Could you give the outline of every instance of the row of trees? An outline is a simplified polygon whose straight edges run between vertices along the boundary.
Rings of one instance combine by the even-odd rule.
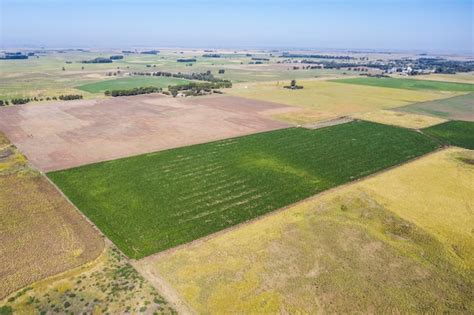
[[[127,96],[144,94],[157,93],[162,92],[162,89],[157,87],[137,87],[139,88],[125,89],[105,91],[104,94],[107,96],[117,97],[120,96]]]
[[[111,63],[113,62],[112,59],[108,58],[100,57],[99,57],[89,60],[85,60],[81,62],[84,63],[89,64],[100,63]]]
[[[341,55],[330,55],[310,54],[296,54],[284,53],[279,57],[286,58],[307,58],[326,59],[346,60],[356,59],[354,57]]]
[[[84,97],[81,95],[76,95],[70,94],[72,95],[63,95],[50,97],[42,98],[35,97],[29,98],[14,98],[9,101],[7,100],[0,100],[0,106],[4,106],[12,104],[13,105],[20,105],[35,101],[42,101],[61,100],[65,101],[81,99]]]
[[[180,58],[182,59],[177,59],[177,62],[185,63],[189,63],[196,62],[196,59],[194,58]]]
[[[212,74],[210,70],[202,73],[193,73],[189,74],[178,72],[179,73],[174,73],[162,71],[150,72],[134,72],[131,74],[138,76],[154,76],[171,77],[184,79],[189,80],[195,80],[211,82],[230,82],[230,81],[217,78]],[[221,74],[225,73],[225,69],[221,69],[218,71],[220,75]]]

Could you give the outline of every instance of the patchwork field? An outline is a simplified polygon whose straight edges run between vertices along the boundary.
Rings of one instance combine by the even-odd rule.
[[[86,84],[78,86],[75,88],[91,93],[103,93],[108,90],[125,89],[130,89],[140,87],[151,87],[166,88],[170,85],[176,85],[185,84],[189,82],[188,80],[180,79],[176,78],[160,77],[127,77],[129,78],[124,78],[109,80],[100,81]]]
[[[408,113],[400,112],[389,110],[377,110],[377,111],[361,113],[350,115],[355,118],[379,123],[398,126],[406,128],[410,128],[417,129],[429,127],[433,125],[439,124],[447,121],[437,117]]]
[[[473,151],[451,148],[430,155],[387,172],[344,187],[338,188],[259,220],[204,241],[138,261],[135,265],[153,281],[171,285],[183,299],[199,313],[450,313],[473,313],[474,309],[472,288],[474,284],[474,240],[472,232],[474,217],[472,210],[474,206],[473,165],[465,161],[474,159]]]
[[[217,96],[186,99],[167,97],[163,95],[144,95],[146,96],[123,97],[110,99],[32,104],[0,108],[0,130],[4,131],[9,137],[25,154],[34,165],[44,171],[63,169],[80,165],[176,147],[282,128],[289,125],[265,117],[266,113],[271,113],[289,109],[282,105],[227,96]]]
[[[0,314],[51,314],[55,313],[66,314],[156,314],[176,314],[175,310],[156,291],[127,261],[125,257],[112,245],[107,245],[107,249],[95,260],[83,266],[35,283],[10,295],[0,302]]]
[[[422,134],[406,129],[360,121],[314,130],[299,128],[291,128],[154,153],[80,167],[47,174],[74,203],[84,213],[129,257],[140,258],[191,241],[285,206],[324,190],[364,176],[434,150],[438,147],[438,143]]]
[[[474,121],[474,93],[439,100],[417,103],[393,109],[398,111],[419,114],[428,115],[445,119]]]
[[[424,133],[432,136],[439,139],[443,142],[452,145],[474,150],[474,122],[456,121],[450,121],[445,123],[427,128],[423,130]]]
[[[433,90],[444,91],[467,92],[474,92],[474,84],[450,82],[446,82],[429,80],[404,79],[392,78],[384,78],[362,77],[360,78],[354,78],[333,80],[331,82],[352,84],[373,86],[391,88],[415,90]]]
[[[0,299],[4,297],[11,292],[33,282],[78,266],[96,258],[103,250],[103,240],[99,234],[77,211],[45,177],[29,166],[24,156],[0,133],[0,253]]]
[[[406,90],[358,85],[348,85],[325,81],[297,81],[298,85],[305,86],[300,90],[290,90],[282,87],[290,82],[273,82],[235,85],[228,93],[238,96],[265,101],[276,102],[293,106],[303,110],[299,111],[278,114],[274,116],[282,120],[300,124],[329,119],[350,114],[392,108],[425,101],[438,99],[456,95],[452,92]]]

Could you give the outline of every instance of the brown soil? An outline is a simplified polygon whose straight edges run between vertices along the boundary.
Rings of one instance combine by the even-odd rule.
[[[227,96],[213,96],[188,99],[167,97],[162,95],[146,95],[140,96],[115,98],[99,100],[87,100],[13,106],[0,109],[0,130],[4,131],[10,139],[28,158],[32,164],[44,171],[53,171],[101,161],[227,138],[288,127],[286,123],[275,121],[265,116],[280,110],[287,110],[288,107],[278,104]]]

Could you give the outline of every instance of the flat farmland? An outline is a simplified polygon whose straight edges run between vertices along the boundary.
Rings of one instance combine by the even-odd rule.
[[[448,122],[423,129],[423,132],[429,135],[439,139],[447,144],[448,144],[474,150],[474,122],[458,121],[448,121]]]
[[[377,110],[377,111],[361,113],[350,115],[353,117],[359,119],[380,123],[408,128],[419,129],[428,127],[445,122],[446,120],[438,117],[434,117],[430,116],[411,113],[389,110]]]
[[[300,90],[290,90],[282,87],[289,84],[289,81],[243,84],[235,85],[227,93],[247,98],[280,103],[292,106],[301,110],[299,111],[277,114],[275,118],[294,123],[302,124],[334,118],[355,113],[359,113],[402,106],[414,103],[434,100],[457,95],[453,92],[427,91],[405,90],[359,85],[340,84],[328,81],[296,81],[305,88]]]
[[[405,79],[391,78],[376,78],[366,77],[364,78],[354,78],[333,80],[332,82],[341,83],[373,86],[391,88],[415,90],[434,90],[443,91],[466,92],[474,92],[474,84],[452,82],[448,82],[428,80]]]
[[[459,120],[474,121],[474,92],[469,94],[463,95],[437,100],[417,103],[393,109],[397,111],[418,114],[428,115],[445,119]]]
[[[63,169],[91,163],[166,149],[287,127],[288,124],[276,121],[267,117],[266,113],[270,113],[288,110],[286,106],[267,102],[255,101],[229,96],[217,96],[188,99],[167,97],[163,95],[145,95],[140,96],[95,100],[87,100],[24,105],[0,108],[0,129],[6,133],[14,144],[18,146],[34,165],[44,171]]]
[[[0,133],[0,253],[0,299],[13,291],[31,283],[78,266],[95,258],[102,252],[104,246],[102,238],[99,234],[78,212],[45,177],[29,166],[24,156]]]
[[[361,121],[353,122],[316,130],[291,128],[148,154],[48,173],[48,177],[53,180],[81,211],[86,214],[128,257],[139,258],[191,241],[285,206],[324,190],[403,162],[438,148],[438,143],[422,134],[405,129]]]
[[[193,307],[197,313],[251,313],[255,314],[290,313],[301,314],[312,313],[474,313],[474,304],[472,299],[474,251],[472,228],[474,221],[472,210],[474,206],[473,165],[465,162],[474,158],[473,151],[450,147],[370,178],[329,191],[274,214],[206,240],[172,251],[148,257],[134,264],[152,281],[166,282],[174,288],[183,300]]]
[[[474,84],[474,72],[467,72],[467,73],[445,74],[438,74],[420,75],[412,77],[415,79],[426,80],[440,81],[451,82],[465,83]]]
[[[129,89],[141,87],[151,87],[166,88],[170,85],[177,85],[189,83],[190,81],[182,79],[175,78],[161,77],[130,77],[126,78],[122,78],[110,80],[106,80],[89,83],[82,85],[76,87],[77,89],[91,93],[103,93],[108,90]]]

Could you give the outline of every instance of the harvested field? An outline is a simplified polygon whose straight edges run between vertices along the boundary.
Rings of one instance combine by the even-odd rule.
[[[434,137],[448,144],[474,150],[474,122],[456,121],[450,121],[445,123],[427,128],[422,130],[424,133]]]
[[[330,82],[373,86],[391,88],[414,90],[435,90],[442,91],[465,92],[474,92],[474,84],[450,82],[446,82],[429,80],[406,79],[390,78],[376,78],[367,77],[363,78],[354,78],[333,80]]]
[[[380,123],[408,128],[419,129],[428,127],[445,122],[446,120],[436,117],[429,116],[409,113],[400,112],[388,110],[380,110],[376,111],[356,114],[352,115],[352,117],[359,119]]]
[[[458,94],[451,92],[406,90],[367,86],[342,84],[326,81],[297,81],[298,85],[305,86],[300,90],[290,90],[282,87],[290,82],[272,82],[236,85],[227,93],[238,96],[265,101],[276,102],[302,109],[298,111],[276,114],[275,118],[293,123],[302,124],[332,119],[350,114],[392,108],[420,102],[449,97]]]
[[[37,105],[33,104],[0,108],[0,130],[4,131],[14,144],[18,146],[33,164],[44,171],[63,169],[91,163],[166,149],[287,127],[288,125],[265,117],[265,111],[285,110],[285,106],[266,102],[254,101],[225,96],[203,97],[191,99],[176,99],[162,95],[146,95],[98,100],[59,102]]]
[[[474,72],[467,72],[467,73],[445,74],[437,74],[421,75],[413,76],[413,79],[428,80],[439,81],[452,82],[465,83],[474,84]]]
[[[445,119],[459,120],[474,121],[474,93],[458,96],[450,98],[432,101],[416,103],[411,105],[400,107],[393,110],[398,111],[428,115]]]
[[[291,128],[148,154],[49,173],[47,174],[89,218],[129,257],[140,258],[191,241],[285,206],[324,190],[364,176],[434,150],[439,144],[423,134],[406,129],[360,121],[314,130],[300,128]]]
[[[24,156],[16,150],[14,146],[6,144],[6,138],[0,134],[0,143],[4,143],[0,150],[0,201],[0,299],[4,297],[9,293],[33,282],[78,266],[95,258],[103,251],[103,240],[99,234],[56,189],[47,179],[34,169],[30,168]]]
[[[51,314],[55,313],[66,314],[140,314],[177,314],[174,310],[156,290],[128,263],[126,258],[112,245],[108,245],[106,250],[95,260],[83,266],[35,283],[23,289],[13,293],[0,302],[0,312],[2,304],[5,310],[20,314]]]
[[[474,166],[462,162],[462,158],[474,158],[472,151],[452,148],[438,152],[384,173],[344,187],[338,188],[259,220],[204,241],[199,241],[176,250],[148,257],[135,263],[136,267],[151,278],[155,275],[172,285],[180,296],[199,313],[460,313],[474,313],[472,289],[474,282],[473,272],[474,242],[472,231],[474,224],[474,188],[473,184]]]

